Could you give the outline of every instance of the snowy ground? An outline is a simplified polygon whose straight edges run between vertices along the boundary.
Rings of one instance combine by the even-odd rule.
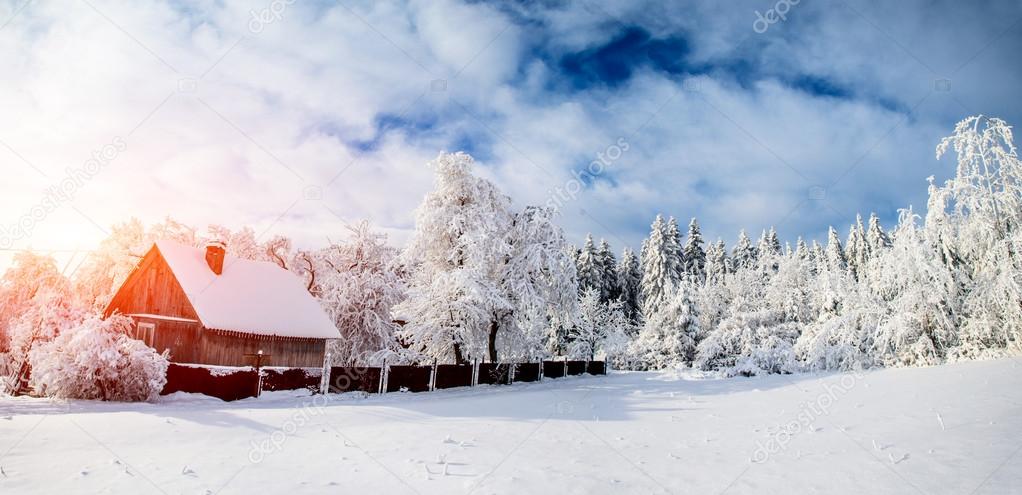
[[[885,370],[858,375],[807,375],[721,380],[651,373],[616,373],[606,377],[569,378],[534,384],[364,398],[345,396],[323,404],[297,393],[278,393],[230,404],[198,396],[176,395],[159,404],[130,405],[74,401],[65,403],[34,399],[0,399],[0,493],[446,493],[955,493],[1022,494],[1022,358],[919,369]]]

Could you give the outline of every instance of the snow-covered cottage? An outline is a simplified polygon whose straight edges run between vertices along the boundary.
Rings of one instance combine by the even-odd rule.
[[[270,357],[262,362],[273,366],[316,367],[322,366],[327,339],[340,338],[339,332],[320,306],[295,275],[273,263],[247,260],[226,255],[224,244],[211,242],[204,250],[170,241],[157,241],[118,290],[104,313],[108,316],[116,312],[130,316],[136,321],[136,337],[160,352],[169,349],[172,362],[217,365],[251,365],[251,356],[261,351]]]

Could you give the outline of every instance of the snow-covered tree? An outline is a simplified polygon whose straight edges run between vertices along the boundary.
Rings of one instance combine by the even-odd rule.
[[[870,261],[870,272],[876,280],[874,289],[881,300],[885,302],[886,311],[877,329],[877,335],[873,338],[875,359],[881,365],[926,365],[940,363],[957,341],[954,307],[959,295],[956,281],[916,226],[916,216],[910,209],[902,211],[892,248]]]
[[[578,287],[581,295],[587,289],[592,288],[596,289],[599,294],[603,295],[603,279],[604,273],[599,251],[595,242],[591,234],[587,234],[584,244],[580,249],[576,260]]]
[[[937,148],[937,159],[941,158],[950,149],[957,153],[956,175],[939,188],[931,183],[929,207],[926,222],[926,236],[937,248],[945,265],[967,288],[962,303],[962,316],[958,348],[954,351],[955,357],[972,357],[997,354],[1006,350],[1022,353],[1022,286],[1019,281],[1022,264],[1019,253],[1022,245],[1019,229],[1022,224],[1022,165],[1013,142],[1012,129],[1004,120],[974,116],[959,122],[952,136],[943,139]]]
[[[165,239],[196,247],[201,246],[203,241],[193,228],[168,217],[162,221],[147,228],[138,220],[133,218],[126,222],[112,226],[110,235],[102,241],[97,249],[89,253],[74,277],[75,293],[83,304],[99,311],[104,309],[117,290],[142,258],[152,246],[155,241]]]
[[[668,298],[668,287],[674,285],[679,281],[678,276],[680,269],[677,246],[662,217],[658,215],[651,226],[650,234],[644,243],[643,256],[641,260],[642,268],[642,283],[641,290],[643,315],[648,316],[654,313]]]
[[[775,229],[772,227],[768,230],[764,230],[761,235],[756,248],[757,256],[761,258],[766,255],[773,255],[778,256],[783,254],[782,247]]]
[[[849,233],[844,249],[844,253],[848,268],[852,275],[859,281],[862,277],[861,273],[864,269],[868,258],[868,247],[865,235],[866,235],[862,220],[861,215],[856,215],[856,223],[850,226]]]
[[[368,363],[371,356],[381,351],[394,350],[398,345],[395,336],[398,326],[393,322],[392,308],[404,298],[404,285],[395,262],[397,251],[386,244],[386,235],[373,232],[368,223],[364,221],[349,227],[350,239],[346,242],[331,245],[320,253],[320,260],[324,267],[319,276],[319,301],[341,333],[341,338],[330,342],[328,349],[333,363],[340,366],[364,365]]]
[[[876,300],[862,287],[858,285],[845,264],[843,252],[836,229],[830,228],[828,238],[828,243],[822,263],[818,263],[815,278],[810,287],[811,309],[814,319],[805,323],[795,346],[796,355],[804,367],[811,370],[851,370],[872,366],[872,334],[879,320],[880,308]]]
[[[53,257],[27,252],[17,252],[11,265],[0,279],[0,352],[5,351],[10,343],[12,328],[29,309],[38,305],[40,294],[50,292],[58,294],[62,297],[69,296],[69,282],[59,271]]]
[[[753,266],[755,265],[757,257],[756,249],[753,245],[745,230],[740,231],[738,240],[732,251],[731,257],[733,266],[736,271]]]
[[[10,323],[10,339],[6,360],[8,364],[7,369],[0,369],[0,376],[7,377],[13,380],[9,385],[9,390],[17,390],[23,384],[22,380],[30,373],[29,356],[33,349],[56,338],[62,330],[76,326],[86,318],[87,314],[86,310],[78,305],[67,287],[47,287],[38,291],[22,313]]]
[[[866,244],[871,255],[875,255],[881,252],[885,249],[891,247],[892,243],[889,237],[880,224],[879,218],[876,213],[872,213],[869,220],[866,235]]]
[[[626,247],[623,251],[617,268],[618,286],[620,290],[620,299],[622,303],[622,310],[631,323],[638,324],[641,317],[640,296],[642,274],[638,259],[635,254],[631,249]]]
[[[504,268],[501,285],[503,291],[513,307],[513,316],[501,336],[500,355],[503,360],[522,361],[540,358],[550,350],[551,340],[555,340],[574,324],[577,311],[577,279],[574,264],[562,230],[555,222],[556,212],[553,208],[529,206],[523,212],[515,214],[509,237],[512,251]]]
[[[506,319],[513,309],[501,286],[500,279],[512,249],[507,235],[511,225],[510,199],[499,191],[491,182],[473,175],[474,162],[468,154],[460,153],[443,153],[430,163],[435,172],[436,182],[434,190],[428,193],[417,211],[415,234],[402,256],[410,274],[407,299],[395,309],[409,320],[400,334],[418,351],[431,358],[462,363],[474,358],[486,358],[496,347],[491,334],[499,331],[498,319]]]
[[[141,341],[132,339],[128,335],[134,324],[127,316],[115,315],[105,320],[94,317],[73,328],[65,329],[54,339],[33,349],[29,355],[32,368],[31,385],[39,393],[50,397],[123,401],[155,401],[165,384],[168,362],[165,355],[161,355]]]
[[[569,354],[573,359],[592,360],[602,354],[608,357],[614,357],[625,350],[627,320],[623,314],[620,301],[602,302],[595,288],[588,288],[583,293],[578,302],[579,315],[577,323],[571,330],[569,334]]]
[[[696,219],[693,216],[688,227],[688,232],[686,242],[683,248],[683,253],[684,271],[688,276],[693,278],[698,281],[704,280],[706,276],[705,268],[706,262],[706,254],[703,248],[703,240],[699,225]]]
[[[726,275],[732,272],[727,254],[725,245],[723,240],[719,239],[713,244],[709,245],[706,251],[705,278],[707,284],[722,284]]]
[[[825,259],[827,268],[834,271],[847,269],[847,262],[846,257],[836,230],[830,226],[828,234],[828,240],[825,255]]]
[[[632,353],[636,365],[643,369],[664,369],[692,362],[697,339],[701,334],[695,298],[696,288],[693,282],[683,281],[676,286],[671,286],[668,301],[647,317],[646,321],[632,345]]]
[[[672,216],[668,219],[664,236],[665,242],[665,252],[673,259],[670,263],[674,270],[671,275],[671,279],[676,281],[681,279],[684,272],[685,265],[683,244],[679,226],[675,218]]]
[[[547,346],[559,346],[558,333],[574,323],[577,277],[561,229],[553,223],[553,209],[529,207],[520,213],[510,212],[510,200],[491,182],[473,175],[471,157],[463,153],[443,154],[431,163],[436,171],[436,188],[427,195],[418,211],[415,235],[401,257],[410,274],[408,297],[396,310],[409,320],[400,335],[426,356],[445,361],[465,362],[470,359],[533,359]],[[599,268],[594,247],[580,252],[580,262],[591,251],[593,264]],[[602,284],[602,270],[596,270],[597,282]]]
[[[598,257],[600,266],[602,283],[600,288],[601,300],[608,301],[618,300],[621,290],[618,284],[617,269],[617,261],[608,243],[605,239],[601,239],[598,251]]]

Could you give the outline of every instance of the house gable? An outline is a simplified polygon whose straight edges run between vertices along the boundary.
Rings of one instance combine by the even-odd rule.
[[[198,315],[176,277],[157,247],[154,245],[128,277],[117,292],[104,312],[104,316],[108,317],[115,311],[125,314],[147,314],[198,321]]]

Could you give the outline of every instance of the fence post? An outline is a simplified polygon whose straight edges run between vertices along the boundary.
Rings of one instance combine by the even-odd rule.
[[[332,354],[328,352],[325,356],[321,378],[320,387],[320,393],[325,395],[329,392],[329,388],[331,375],[332,365],[331,360]]]

